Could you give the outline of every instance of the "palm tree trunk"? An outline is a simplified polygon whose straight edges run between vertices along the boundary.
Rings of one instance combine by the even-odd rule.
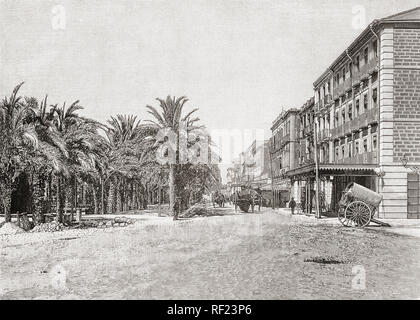
[[[65,179],[58,177],[57,182],[57,210],[56,221],[62,224],[63,220],[64,209],[66,201],[66,194],[64,184],[65,186]]]
[[[129,210],[133,210],[135,209],[134,206],[135,206],[134,203],[134,182],[131,182],[130,185],[129,202]]]
[[[176,185],[175,181],[176,177],[176,165],[174,164],[170,164],[169,167],[169,177],[168,181],[169,187],[169,208],[170,212],[173,216],[173,220],[177,220],[178,216],[178,214],[176,206]]]
[[[52,212],[52,201],[53,197],[52,192],[53,180],[53,176],[52,172],[50,172],[48,178],[48,198],[47,196],[48,205],[46,209],[47,213]]]
[[[121,211],[122,207],[120,206],[122,205],[121,200],[121,182],[119,179],[117,183],[116,194],[116,213],[122,212]]]
[[[46,184],[45,175],[41,172],[36,172],[33,174],[32,187],[32,198],[33,202],[32,204],[33,210],[32,215],[33,213],[33,219],[35,226],[44,222],[45,206],[45,192]]]
[[[109,193],[108,198],[108,208],[107,213],[110,214],[114,213],[114,199],[116,188],[115,181],[114,183],[113,179],[110,179]]]
[[[94,214],[98,214],[99,210],[98,203],[98,199],[97,190],[95,184],[92,184],[92,193],[94,209]]]
[[[12,189],[12,185],[11,180],[7,179],[5,182],[4,187],[3,193],[4,193],[3,197],[4,197],[3,201],[3,205],[5,214],[5,222],[11,222],[11,209]]]
[[[101,195],[101,214],[104,214],[105,213],[105,209],[104,194],[104,182],[102,176],[100,181]]]

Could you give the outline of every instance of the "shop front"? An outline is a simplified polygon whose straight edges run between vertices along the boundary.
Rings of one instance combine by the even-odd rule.
[[[275,180],[273,186],[273,202],[274,208],[285,208],[290,200],[291,194],[291,184],[290,179],[286,178],[279,180]]]
[[[375,172],[376,165],[329,165],[321,164],[319,168],[319,194],[320,210],[322,215],[331,216],[337,216],[339,202],[341,198],[342,194],[346,187],[351,182],[355,182],[376,192],[378,189],[378,178]],[[288,172],[294,186],[294,190],[298,205],[302,209],[302,213],[309,214],[315,213],[316,203],[315,197],[317,185],[315,178],[315,166],[311,165],[306,167],[298,169]]]

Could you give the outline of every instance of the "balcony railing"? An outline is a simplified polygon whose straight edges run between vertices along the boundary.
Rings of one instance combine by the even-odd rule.
[[[352,131],[367,127],[368,125],[373,123],[377,123],[379,118],[378,108],[376,107],[368,110],[362,114],[361,114],[354,119],[332,129],[331,130],[331,137],[334,138],[340,137],[351,133]]]
[[[321,130],[318,134],[318,141],[323,141],[329,138],[330,136],[330,130],[328,129],[323,129],[325,130]]]
[[[333,93],[333,98],[336,99],[347,91],[351,89],[352,83],[351,78],[348,78],[344,80],[344,81],[334,88]]]
[[[313,156],[307,156],[301,159],[300,160],[297,166],[297,168],[306,166],[312,164],[314,164],[315,163],[313,158],[311,157]]]
[[[312,134],[313,132],[314,127],[313,124],[311,124],[309,125],[304,127],[303,130],[303,135],[306,136]]]
[[[352,157],[342,158],[344,159],[338,159],[334,160],[333,164],[376,164],[378,163],[378,159],[377,152],[375,151],[370,151],[372,152],[367,152],[362,154],[358,154]]]
[[[357,84],[362,80],[365,78],[366,78],[378,67],[378,63],[376,59],[376,58],[368,61],[368,63],[361,66],[359,70],[357,71],[353,71],[352,79],[353,85]]]
[[[332,98],[331,94],[327,94],[321,99],[319,101],[316,105],[316,109],[318,110],[323,109],[323,108],[328,106],[331,102],[332,104]]]

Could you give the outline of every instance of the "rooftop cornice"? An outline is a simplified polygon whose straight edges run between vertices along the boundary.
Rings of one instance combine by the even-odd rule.
[[[390,24],[395,25],[414,24],[420,28],[420,19],[408,18],[410,19],[396,19],[397,17],[407,13],[412,12],[416,10],[420,10],[420,7],[418,7],[413,9],[398,13],[394,15],[385,18],[373,20],[356,38],[333,62],[313,84],[314,88],[318,87],[321,82],[322,84],[331,72],[336,72],[337,66],[339,67],[348,60],[347,53],[351,56],[360,49],[359,47],[363,45],[370,38],[375,36],[372,31],[378,32],[383,25],[388,25]]]

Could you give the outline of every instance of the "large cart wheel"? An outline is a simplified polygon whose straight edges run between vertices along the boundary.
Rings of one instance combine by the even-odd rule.
[[[362,228],[368,225],[371,219],[371,210],[369,206],[365,202],[361,201],[353,201],[355,202],[351,202],[347,207],[346,206],[344,219],[348,221],[345,221],[350,224],[349,226]]]
[[[347,220],[345,216],[345,207],[340,207],[338,211],[338,219],[342,225],[346,227],[350,227],[350,221]]]

